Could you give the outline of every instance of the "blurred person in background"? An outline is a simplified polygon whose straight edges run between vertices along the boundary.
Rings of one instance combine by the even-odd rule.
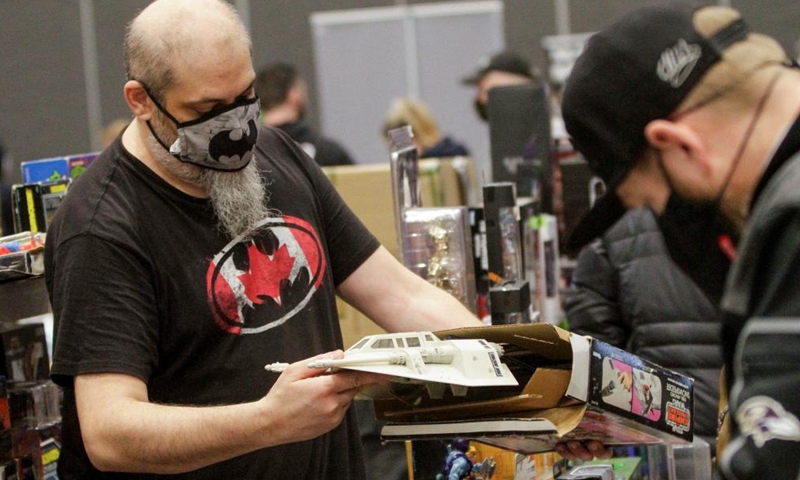
[[[281,129],[300,145],[305,152],[321,166],[348,165],[355,163],[348,152],[338,143],[316,132],[306,121],[308,98],[306,83],[300,76],[295,66],[284,62],[276,62],[263,67],[257,74],[255,86],[256,95],[260,98],[263,124]]]
[[[534,70],[528,60],[515,52],[503,51],[489,57],[481,59],[475,72],[462,80],[462,84],[469,85],[476,87],[476,95],[474,99],[474,107],[477,114],[484,122],[488,122],[488,93],[492,88],[506,86],[522,85],[540,81],[538,72]]]
[[[106,124],[101,133],[102,148],[104,149],[113,143],[117,136],[123,132],[132,121],[128,118],[118,118]]]
[[[464,145],[441,133],[428,107],[421,101],[408,97],[394,99],[385,117],[383,128],[384,137],[388,138],[388,131],[406,125],[410,125],[414,136],[413,140],[418,149],[420,158],[437,158],[461,156],[469,156],[469,151]]]

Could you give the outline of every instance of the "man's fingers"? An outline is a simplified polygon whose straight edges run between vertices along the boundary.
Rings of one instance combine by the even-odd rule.
[[[314,361],[324,359],[338,359],[343,358],[344,355],[342,350],[337,350],[315,356],[292,364],[286,368],[286,372],[294,378],[296,379],[309,378],[319,376],[326,373],[328,370],[320,369],[308,368],[308,364]]]
[[[369,372],[353,371],[345,371],[341,370],[332,375],[337,383],[336,388],[337,392],[346,392],[353,391],[353,396],[360,389],[376,385],[382,385],[388,383],[391,377],[384,375]]]
[[[607,447],[602,443],[596,440],[592,440],[587,442],[587,447],[592,454],[597,458],[602,459],[606,459],[610,458],[613,454],[613,450],[611,447]]]
[[[594,456],[581,442],[577,441],[567,441],[567,446],[573,455],[577,458],[587,461],[593,460]]]

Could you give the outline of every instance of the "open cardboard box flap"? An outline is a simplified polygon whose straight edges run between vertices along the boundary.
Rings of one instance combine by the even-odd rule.
[[[464,339],[479,338],[502,345],[506,352],[501,359],[512,368],[520,384],[516,387],[472,388],[464,398],[448,394],[442,399],[431,399],[421,387],[404,396],[387,390],[369,392],[375,403],[376,413],[379,419],[394,421],[437,421],[503,415],[569,405],[586,400],[585,396],[574,399],[568,392],[574,376],[571,368],[574,356],[569,333],[550,324],[527,324],[453,329],[435,332],[443,340],[455,338]],[[585,375],[579,374],[576,383],[589,381]]]
[[[666,390],[687,388],[683,398],[691,409],[692,380],[647,363],[633,355],[587,337],[572,334],[551,324],[518,324],[454,329],[434,332],[441,340],[479,338],[502,345],[504,349],[503,362],[510,367],[520,385],[515,387],[482,387],[469,389],[466,396],[456,396],[448,391],[442,399],[431,399],[422,386],[406,386],[399,390],[384,389],[370,394],[374,401],[377,418],[389,422],[382,432],[383,439],[392,440],[462,436],[524,453],[551,450],[557,441],[567,439],[598,439],[608,444],[645,443],[684,443],[692,441],[691,424],[670,431],[665,422],[670,415],[682,421],[684,411],[664,414],[660,409],[661,418],[628,412],[603,402],[600,387],[609,383],[602,369],[612,356],[634,366],[631,370],[644,372],[658,382],[659,408],[665,410],[674,397],[666,395]],[[632,399],[636,389],[628,384],[627,392]],[[661,402],[662,385],[666,400]]]

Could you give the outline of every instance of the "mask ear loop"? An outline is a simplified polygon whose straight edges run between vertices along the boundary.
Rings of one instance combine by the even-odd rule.
[[[757,123],[760,118],[776,84],[783,72],[782,71],[775,74],[773,78],[771,79],[754,112],[744,136],[737,150],[737,152],[721,189],[714,201],[717,204],[721,202],[722,197],[730,182],[742,158],[747,145],[748,144]]]
[[[152,93],[148,86],[140,80],[136,80],[142,87],[150,99],[158,109],[161,112],[174,123],[176,124],[176,126],[180,125],[176,118],[171,115],[161,104]]]
[[[162,113],[178,127],[179,123],[160,103],[155,97],[147,85],[139,79],[133,79],[140,84],[145,92],[156,107]],[[180,156],[171,152],[169,146],[161,139],[152,126],[151,121],[147,120],[145,123],[153,136],[160,146],[176,158],[180,160]]]
[[[771,80],[755,109],[744,135],[738,147],[730,168],[727,174],[720,190],[711,202],[718,205],[721,201],[724,194],[742,158],[757,123],[760,118],[776,84],[783,72],[778,72]],[[672,180],[666,170],[660,150],[656,150],[659,167],[672,192],[676,191]],[[706,101],[695,107],[672,118],[677,119],[712,102]],[[725,94],[723,93],[711,97],[715,99],[719,98]]]

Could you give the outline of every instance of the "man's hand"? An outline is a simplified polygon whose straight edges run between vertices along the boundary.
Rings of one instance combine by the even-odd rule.
[[[334,371],[308,368],[310,362],[321,359],[336,359],[343,358],[343,351],[337,350],[291,364],[284,371],[269,392],[262,400],[265,414],[272,417],[273,432],[278,438],[276,443],[285,443],[313,439],[335,428],[342,420],[359,389],[378,384],[384,384],[389,381],[389,377],[373,373],[343,370]]]
[[[599,441],[595,440],[591,440],[583,442],[573,440],[566,442],[560,442],[556,444],[556,452],[564,458],[572,460],[577,459],[586,461],[590,461],[595,458],[602,459],[607,459],[611,457],[613,453],[611,447],[607,447]]]

